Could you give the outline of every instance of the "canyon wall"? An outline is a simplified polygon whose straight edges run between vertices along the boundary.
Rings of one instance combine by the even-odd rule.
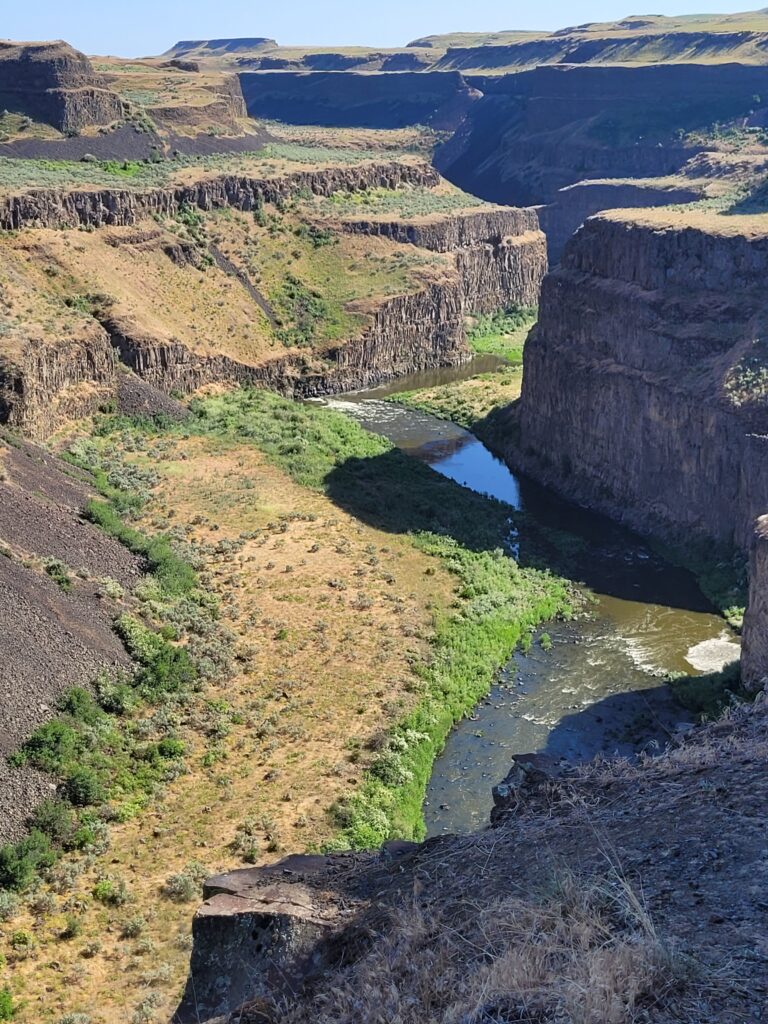
[[[698,540],[727,551],[750,549],[756,516],[768,510],[768,398],[762,383],[766,360],[763,346],[768,317],[765,283],[768,272],[768,233],[730,219],[692,215],[675,219],[660,211],[603,214],[588,221],[567,246],[560,266],[543,281],[539,323],[527,342],[522,396],[517,406],[499,415],[493,429],[505,457],[567,497],[621,519],[637,529],[689,544]],[[749,650],[761,604],[755,600],[746,636],[745,677],[754,681],[758,656]],[[765,574],[764,538],[754,561],[753,590]]]
[[[489,312],[512,304],[534,305],[546,267],[546,245],[534,211],[486,208],[406,222],[336,224],[337,230],[384,235],[397,244],[421,247],[424,267],[406,293],[355,301],[348,308],[361,317],[361,326],[342,341],[311,348],[255,350],[252,358],[230,354],[225,338],[220,343],[200,324],[204,344],[195,346],[162,329],[143,326],[127,312],[99,311],[77,338],[51,336],[17,340],[0,353],[0,419],[36,438],[48,436],[63,419],[93,412],[118,394],[118,361],[161,391],[189,393],[210,382],[264,386],[293,396],[309,396],[363,388],[391,378],[437,366],[455,365],[469,358],[464,325],[467,314]],[[19,229],[34,227],[85,226],[91,229],[138,224],[152,214],[172,215],[187,205],[206,210],[228,207],[251,211],[263,202],[275,202],[306,190],[325,196],[340,190],[438,184],[440,175],[428,164],[388,163],[297,172],[280,178],[260,179],[224,176],[174,188],[140,191],[130,189],[61,191],[39,190],[8,198],[0,211],[0,223]],[[273,313],[251,281],[212,244],[210,253],[218,271],[238,279],[260,311],[274,321]],[[178,244],[162,249],[180,267],[190,262],[189,250]],[[430,260],[430,252],[452,255],[451,259]],[[192,246],[192,266],[200,255]]]
[[[0,350],[0,421],[34,438],[47,437],[62,421],[91,414],[114,396],[117,384],[115,352],[105,331],[95,322],[74,336],[55,338],[31,338],[23,342],[19,350],[12,355]]]
[[[124,188],[61,190],[35,188],[0,200],[0,230],[13,230],[32,227],[70,228],[79,227],[131,226],[148,215],[174,216],[184,204],[204,210],[228,207],[249,211],[262,203],[275,203],[307,190],[314,194],[326,196],[340,190],[363,190],[369,188],[394,188],[403,184],[434,186],[439,182],[439,175],[429,164],[417,163],[412,164],[393,162],[364,164],[354,167],[337,167],[294,172],[283,177],[257,178],[235,175],[223,175],[202,180],[190,185],[143,190]]]
[[[714,66],[672,64],[634,67],[546,66],[503,76],[468,76],[484,95],[472,106],[455,136],[436,151],[435,162],[445,177],[466,190],[491,201],[517,206],[537,206],[550,241],[550,258],[557,259],[566,240],[585,217],[604,209],[690,202],[702,193],[692,181],[648,183],[647,179],[675,176],[706,147],[704,141],[692,142],[687,134],[738,118],[745,124],[761,125],[768,105],[768,68],[730,64]]]
[[[120,118],[124,111],[122,102],[116,94],[108,89],[102,78],[95,73],[88,57],[61,41],[46,43],[19,43],[0,41],[0,106],[49,124],[63,132],[77,132],[92,125],[105,125]]]
[[[290,71],[241,72],[240,80],[248,112],[254,118],[266,118],[296,124],[312,124],[345,127],[397,128],[418,124],[428,124],[441,129],[455,128],[480,93],[467,84],[459,72],[435,72],[364,73],[329,71],[296,72]]]

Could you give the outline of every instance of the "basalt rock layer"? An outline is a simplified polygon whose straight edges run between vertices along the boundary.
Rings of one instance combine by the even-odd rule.
[[[123,105],[118,96],[107,88],[103,80],[94,71],[88,59],[81,53],[62,41],[48,43],[22,43],[0,42],[0,105],[14,112],[23,113],[36,120],[43,121],[64,132],[77,132],[92,125],[105,125],[120,118],[123,113]]]
[[[546,245],[533,211],[489,208],[419,219],[411,223],[335,223],[332,231],[385,236],[390,240],[383,245],[394,268],[392,283],[383,282],[379,296],[348,299],[345,308],[352,318],[343,338],[289,347],[282,341],[275,311],[242,262],[236,266],[213,242],[180,242],[176,234],[164,232],[148,215],[168,218],[187,209],[253,211],[308,191],[321,196],[344,190],[438,184],[438,173],[427,164],[387,163],[298,172],[281,178],[218,177],[185,186],[141,192],[129,189],[62,191],[41,190],[7,198],[0,212],[0,223],[30,231],[30,246],[14,254],[15,266],[29,267],[28,253],[48,263],[49,277],[22,287],[22,293],[78,272],[78,262],[57,263],[49,228],[84,226],[97,232],[92,241],[108,250],[97,258],[92,275],[75,287],[75,295],[53,297],[54,307],[88,305],[91,294],[102,288],[124,294],[123,275],[161,275],[168,260],[181,272],[167,287],[199,289],[216,308],[228,305],[229,287],[241,287],[235,330],[246,342],[230,345],[231,325],[221,336],[192,308],[187,319],[168,320],[165,292],[154,292],[157,309],[147,293],[141,310],[129,301],[96,296],[96,306],[72,327],[59,326],[28,337],[16,327],[0,352],[0,419],[37,438],[48,436],[64,419],[91,413],[116,398],[121,363],[159,391],[189,393],[210,382],[265,386],[289,395],[308,396],[361,388],[430,367],[460,364],[469,357],[464,327],[466,315],[489,312],[512,304],[534,305],[546,267]],[[209,285],[203,274],[203,261],[211,261]],[[416,269],[404,277],[400,268],[411,263]],[[103,269],[114,256],[111,278]]]
[[[468,78],[484,95],[471,107],[456,135],[437,151],[435,161],[442,173],[457,185],[488,200],[519,206],[542,206],[542,222],[550,239],[550,255],[557,259],[565,241],[587,215],[609,208],[676,204],[698,198],[696,186],[681,182],[677,189],[664,182],[649,190],[647,179],[676,175],[707,146],[687,136],[720,121],[759,126],[765,114],[768,79],[767,68],[730,65],[658,65],[642,67],[547,66],[500,77],[478,76]]]
[[[566,248],[561,265],[543,281],[539,322],[526,345],[523,390],[519,405],[496,417],[493,436],[507,458],[572,499],[621,519],[635,528],[689,544],[697,539],[725,550],[749,550],[756,517],[768,509],[768,406],[763,385],[764,340],[768,314],[764,282],[768,273],[768,234],[761,228],[743,229],[730,218],[669,218],[662,210],[648,214],[605,214],[588,220]],[[753,613],[746,637],[745,673],[749,683],[758,681],[761,657],[751,643],[762,606],[756,592],[765,571],[762,539],[753,565]]]
[[[355,167],[339,167],[294,172],[283,177],[255,178],[238,175],[223,175],[187,185],[142,191],[128,188],[63,190],[35,189],[7,197],[0,202],[0,230],[17,230],[28,227],[74,228],[79,227],[131,226],[148,215],[174,216],[183,205],[206,210],[229,207],[249,211],[264,203],[276,203],[290,198],[305,190],[317,195],[326,196],[340,190],[352,191],[373,188],[394,188],[404,184],[432,186],[439,182],[439,174],[427,164],[388,162],[366,164]]]
[[[396,128],[417,124],[428,124],[441,129],[455,128],[480,93],[468,84],[459,73],[451,72],[436,73],[403,71],[395,74],[387,73],[262,71],[241,73],[240,80],[248,111],[251,116],[302,124],[313,124],[346,127]]]

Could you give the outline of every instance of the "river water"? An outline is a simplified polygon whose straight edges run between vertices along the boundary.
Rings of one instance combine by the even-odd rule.
[[[490,788],[507,774],[513,754],[540,752],[572,762],[586,761],[601,753],[631,756],[642,749],[658,749],[688,724],[688,714],[676,703],[662,677],[671,672],[693,675],[716,671],[739,656],[738,640],[705,599],[691,574],[660,559],[638,537],[609,520],[564,502],[551,492],[513,473],[470,433],[453,423],[383,400],[392,393],[461,380],[498,366],[500,361],[489,355],[460,368],[416,374],[370,391],[340,396],[327,402],[459,484],[504,501],[548,529],[567,530],[576,540],[574,556],[579,580],[587,584],[598,599],[591,614],[569,623],[551,623],[543,627],[553,644],[535,642],[528,654],[516,653],[504,669],[488,698],[454,729],[435,765],[424,806],[428,835],[474,830],[487,824],[491,802]],[[524,523],[516,540],[525,544]]]

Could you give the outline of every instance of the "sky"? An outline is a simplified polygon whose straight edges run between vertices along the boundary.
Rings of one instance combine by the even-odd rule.
[[[494,0],[364,0],[285,0],[281,3],[235,0],[212,4],[211,0],[131,0],[127,3],[111,3],[100,0],[33,0],[26,2],[2,0],[7,7],[0,23],[0,32],[8,39],[38,40],[62,38],[89,54],[129,56],[153,55],[165,51],[177,40],[254,36],[274,37],[280,44],[398,46],[423,35],[459,31],[494,31],[504,29],[551,30],[590,21],[616,20],[630,14],[728,13],[751,8],[747,0],[634,0],[539,0],[535,3]]]

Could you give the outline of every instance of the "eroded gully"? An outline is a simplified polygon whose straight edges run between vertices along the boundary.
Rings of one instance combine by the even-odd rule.
[[[738,657],[738,640],[703,596],[691,574],[660,559],[637,536],[606,519],[566,503],[547,490],[511,472],[475,436],[455,424],[384,400],[394,393],[463,379],[498,365],[496,357],[480,357],[468,366],[410,376],[378,389],[334,398],[326,404],[341,410],[457,483],[522,510],[539,526],[571,535],[570,575],[587,583],[597,600],[590,615],[568,623],[549,623],[543,627],[553,643],[548,651],[535,641],[527,655],[517,651],[505,666],[487,699],[455,728],[435,765],[425,801],[425,818],[429,835],[474,830],[488,823],[491,786],[506,776],[513,754],[540,752],[572,762],[588,761],[598,754],[632,755],[643,749],[657,749],[687,725],[688,714],[677,704],[663,678],[669,673],[701,674],[714,671]],[[524,523],[514,543],[525,545]]]

